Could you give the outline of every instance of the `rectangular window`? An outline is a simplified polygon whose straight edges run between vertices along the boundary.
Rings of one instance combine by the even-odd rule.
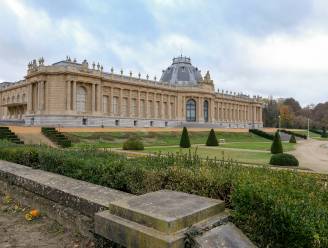
[[[171,119],[175,119],[175,112],[174,103],[172,103],[170,104],[171,108],[170,106],[171,110]]]
[[[137,104],[136,99],[132,99],[131,102],[131,112],[132,116],[136,116],[137,112]]]
[[[115,126],[119,126],[119,120],[115,120]]]
[[[137,126],[137,120],[134,120],[134,126]]]
[[[154,118],[154,109],[153,102],[154,101],[150,100],[148,102],[148,113],[149,117]]]
[[[103,96],[103,113],[108,113],[108,98],[110,97],[106,96]]]
[[[158,100],[156,103],[157,114],[157,118],[161,118],[161,110],[160,103]]]
[[[114,115],[117,115],[118,113],[118,97],[114,96],[112,100],[112,111]]]
[[[166,119],[170,118],[169,117],[168,106],[167,102],[164,102],[164,114]]]
[[[122,105],[122,115],[126,117],[127,115],[128,117],[128,98],[123,98]]]
[[[140,105],[142,116],[143,117],[145,118],[146,116],[146,111],[145,100],[140,100]]]

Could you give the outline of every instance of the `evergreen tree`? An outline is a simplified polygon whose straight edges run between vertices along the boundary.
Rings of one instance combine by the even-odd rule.
[[[180,147],[183,148],[190,148],[191,146],[189,137],[188,132],[186,127],[184,127],[182,133],[180,141]]]
[[[271,148],[271,152],[272,154],[276,154],[283,153],[283,149],[280,137],[278,130],[275,134],[273,142]]]
[[[322,133],[321,137],[323,138],[327,138],[328,136],[327,131],[326,133],[326,129],[324,126],[322,129]]]
[[[217,146],[219,145],[218,142],[214,129],[211,129],[206,142],[206,146]]]
[[[296,139],[294,135],[291,135],[290,138],[289,143],[297,143]]]

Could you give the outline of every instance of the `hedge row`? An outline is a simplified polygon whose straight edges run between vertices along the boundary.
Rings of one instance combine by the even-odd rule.
[[[293,135],[297,137],[299,137],[303,139],[307,139],[307,135],[305,135],[291,131],[290,130],[280,129],[280,132],[287,133],[285,134]]]
[[[54,128],[46,127],[42,127],[41,130],[43,134],[56,144],[64,148],[69,147],[71,147],[71,142],[66,136],[59,132]]]
[[[271,134],[261,130],[257,129],[249,129],[249,132],[262,137],[267,139],[272,140],[274,139],[274,135]]]
[[[317,129],[310,129],[310,132],[315,133],[321,135],[322,135],[322,131]]]
[[[7,140],[14,143],[19,144],[23,144],[24,142],[19,139],[16,134],[11,131],[8,127],[2,127],[4,126],[0,127],[0,139]]]
[[[259,167],[255,168],[242,166],[234,163],[221,163],[214,160],[203,161],[196,154],[159,156],[128,159],[121,155],[93,150],[63,150],[50,148],[2,144],[0,148],[0,158],[33,167],[41,169],[136,194],[140,194],[161,189],[171,189],[225,200],[227,206],[232,208],[233,221],[260,247],[328,247],[328,190],[323,181],[328,180],[328,176],[319,176],[311,174],[301,174],[294,172],[282,170],[272,170],[266,167]]]

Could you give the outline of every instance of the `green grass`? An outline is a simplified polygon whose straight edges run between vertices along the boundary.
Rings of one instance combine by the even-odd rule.
[[[310,132],[310,138],[320,140],[328,140],[327,138],[322,138],[321,135],[320,135],[316,133]],[[301,134],[306,135],[308,134],[307,130],[298,130],[294,132],[297,133]]]
[[[255,150],[270,151],[271,145],[273,143],[269,142],[234,142],[230,143],[222,144],[221,146],[225,148],[248,149],[251,150]],[[292,144],[287,142],[283,142],[283,147],[285,152],[287,152],[295,149],[295,144]]]
[[[229,150],[227,149],[223,149],[219,147],[210,148],[203,146],[195,146],[189,149],[184,149],[177,147],[146,147],[143,152],[152,153],[160,153],[164,154],[171,153],[180,153],[185,154],[190,152],[195,153],[202,158],[219,159],[232,160],[242,162],[257,164],[268,164],[271,155],[270,153],[262,152],[240,151]]]
[[[73,147],[83,147],[91,145],[98,148],[121,147],[126,140],[131,137],[137,137],[142,138],[145,146],[158,146],[175,145],[179,144],[181,132],[105,132],[103,133],[90,132],[86,133],[64,133],[69,137],[73,144]],[[218,139],[225,139],[226,142],[267,142],[267,140],[261,137],[248,133],[216,132]],[[209,132],[189,132],[190,139],[192,144],[205,144],[207,137]]]

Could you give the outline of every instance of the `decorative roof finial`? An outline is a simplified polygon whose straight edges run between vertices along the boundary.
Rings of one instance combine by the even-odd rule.
[[[154,79],[155,82],[157,78],[155,74]]]
[[[129,72],[130,77],[132,77],[132,71]]]
[[[99,71],[100,66],[99,61],[97,64],[97,68]]]
[[[95,62],[92,63],[92,68],[95,69]]]
[[[139,80],[141,77],[141,73],[139,71],[138,76]]]
[[[101,65],[100,67],[101,73],[103,70],[103,65]]]
[[[149,75],[147,73],[146,77],[147,81],[149,79]]]
[[[123,75],[123,69],[121,69],[120,74]]]
[[[111,70],[111,74],[115,73],[114,72],[114,68],[112,66],[110,72]]]

